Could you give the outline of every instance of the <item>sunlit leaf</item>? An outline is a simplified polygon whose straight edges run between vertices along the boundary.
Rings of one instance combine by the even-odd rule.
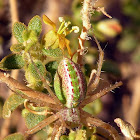
[[[59,48],[55,48],[57,49],[44,49],[42,50],[44,54],[44,55],[55,58],[62,57],[63,57],[63,53],[61,49]]]
[[[41,89],[42,85],[41,76],[45,78],[46,79],[50,77],[51,76],[50,74],[46,75],[47,73],[46,69],[42,62],[38,60],[38,61],[33,62],[35,63],[30,63],[27,68],[25,74],[25,76],[30,86],[31,87],[35,89]]]
[[[100,100],[97,100],[91,103],[86,105],[83,109],[85,111],[93,115],[97,115],[99,112],[100,114],[100,112],[102,109],[102,104]]]
[[[2,59],[0,63],[0,69],[5,70],[20,69],[24,66],[25,63],[21,55],[19,54],[11,54],[7,56]]]
[[[8,97],[4,104],[3,109],[3,115],[2,113],[3,117],[4,119],[5,117],[5,119],[10,117],[10,116],[13,110],[14,111],[19,105],[23,104],[25,99],[24,99],[20,96],[15,94],[11,94],[13,95],[9,96],[9,99]]]
[[[41,80],[40,75],[45,76],[46,74],[46,69],[42,62],[38,60],[38,61],[33,62],[35,63],[30,63],[28,66],[27,70],[26,71],[26,78],[28,79],[32,79],[32,78],[37,81]]]
[[[69,140],[68,136],[67,136],[64,135],[60,137],[60,140]]]
[[[22,45],[24,44],[15,44],[11,46],[10,49],[13,53],[19,53],[26,48]]]
[[[26,25],[20,22],[15,22],[12,29],[12,33],[19,43],[23,43],[24,41],[22,35],[23,31],[27,29]]]
[[[29,30],[31,31],[25,31],[27,30],[23,31],[23,38],[25,42],[24,41],[25,48],[25,52],[26,52],[33,46],[34,48],[36,43],[37,45],[38,40],[37,36],[35,32],[36,31]]]
[[[40,122],[46,118],[46,116],[44,115],[37,115],[32,113],[28,111],[26,111],[26,113],[24,115],[27,128],[29,129],[35,126]],[[24,111],[25,111],[25,110],[24,109]]]
[[[30,21],[28,25],[28,30],[32,30],[36,32],[37,36],[40,35],[40,34],[42,30],[42,25],[41,18],[37,15],[33,17]]]
[[[14,133],[14,134],[9,135],[2,140],[25,140],[24,136],[22,134],[18,133]]]

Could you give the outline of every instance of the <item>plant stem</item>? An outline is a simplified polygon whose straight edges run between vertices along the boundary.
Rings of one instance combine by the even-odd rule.
[[[84,48],[84,43],[87,38],[87,33],[91,27],[90,20],[90,15],[91,17],[90,13],[93,2],[92,4],[92,0],[84,0],[83,5],[83,7],[81,11],[82,14],[83,28],[79,38],[79,48],[77,49],[82,50],[84,51],[85,47]],[[83,54],[80,53],[82,52],[78,52],[78,61],[77,59],[78,64],[83,65]]]
[[[11,26],[13,26],[13,24],[19,20],[18,15],[17,4],[17,0],[9,0],[10,9],[11,17]],[[12,44],[14,44],[16,43],[16,40],[12,35],[12,40],[11,38]]]

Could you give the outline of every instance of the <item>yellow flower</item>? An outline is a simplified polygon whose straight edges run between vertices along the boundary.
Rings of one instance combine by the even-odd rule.
[[[53,30],[50,30],[44,37],[45,47],[46,49],[50,48],[53,49],[60,48],[64,53],[64,49],[67,48],[69,54],[72,58],[73,55],[71,51],[70,46],[69,47],[70,41],[64,37],[67,37],[65,36],[71,33],[73,30],[76,33],[80,32],[79,31],[79,27],[75,26],[73,26],[71,30],[68,30],[68,26],[72,23],[68,22],[65,22],[63,18],[64,17],[59,17],[59,22],[60,20],[61,24],[58,30],[56,30],[56,24],[49,19],[46,15],[43,15],[43,19],[44,23],[52,26],[53,28]]]

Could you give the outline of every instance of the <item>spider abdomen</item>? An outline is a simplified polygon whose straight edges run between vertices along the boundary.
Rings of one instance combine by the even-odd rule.
[[[61,102],[67,106],[65,107],[71,108],[75,107],[85,98],[86,90],[86,81],[84,76],[79,66],[71,60],[67,58],[63,58],[65,59],[62,59],[58,67],[58,70],[55,76],[54,83],[54,87],[56,95]]]

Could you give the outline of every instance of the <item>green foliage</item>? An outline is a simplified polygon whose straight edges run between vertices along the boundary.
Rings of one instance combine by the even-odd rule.
[[[60,140],[69,140],[68,136],[63,136],[65,135],[61,136]]]
[[[12,33],[19,43],[23,43],[24,41],[22,35],[24,30],[28,30],[27,29],[26,25],[20,22],[16,22],[16,24],[15,22],[12,29]]]
[[[14,111],[19,105],[23,104],[25,99],[24,100],[21,96],[14,94],[12,94],[12,95],[8,97],[4,104],[3,109],[3,115],[2,113],[3,117],[4,119],[5,117],[5,119],[10,117],[13,110]]]
[[[22,43],[20,44],[13,44],[10,48],[10,50],[14,53],[19,53],[25,49],[25,45],[24,47]]]
[[[25,65],[25,63],[21,55],[17,54],[11,54],[7,56],[2,59],[0,63],[0,69],[5,70],[20,69]]]
[[[22,113],[22,115],[25,119],[26,125],[28,129],[29,129],[35,126],[40,122],[46,118],[46,116],[44,115],[40,115],[34,114],[30,112],[26,109],[24,109]],[[35,111],[40,111],[40,109],[39,109]]]
[[[54,78],[53,78],[57,70],[58,66],[58,62],[56,61],[52,61],[50,62],[45,65],[47,72],[48,70],[47,74],[48,72],[52,75],[49,75],[52,77],[51,81],[52,79],[52,83],[50,84],[54,85]]]
[[[42,50],[44,55],[55,58],[62,57],[63,55],[63,53],[61,49],[59,48],[55,48],[57,49],[44,49]]]
[[[97,100],[91,103],[86,105],[83,109],[85,111],[93,115],[96,115],[101,112],[102,108],[102,104],[100,100]]]
[[[59,100],[64,104],[66,103],[66,98],[63,93],[64,93],[62,90],[62,84],[60,83],[62,83],[59,75],[57,71],[54,78],[54,90],[57,91],[56,95]]]
[[[43,89],[41,88],[42,86],[42,80],[41,82],[42,78],[41,77],[45,78],[48,82],[51,82],[52,77],[51,76],[49,72],[47,72],[45,67],[41,61],[37,60],[35,60],[34,63],[31,63],[27,66],[25,74],[26,79],[30,85],[29,86],[35,89]]]
[[[94,129],[91,129],[91,130],[84,128],[86,129],[78,129],[75,131],[73,131],[71,130],[68,136],[64,135],[60,137],[60,140],[88,140],[86,139],[91,140],[96,140],[97,138],[94,134]]]
[[[52,61],[50,62],[45,65],[47,70],[47,71],[51,72],[53,78],[55,74],[58,67],[58,62],[56,61]]]
[[[41,80],[40,75],[44,77],[45,76],[47,71],[46,71],[45,67],[42,63],[41,61],[37,60],[35,61],[33,62],[35,63],[30,63],[27,68],[26,70],[26,74],[25,74],[26,76],[27,74],[26,79],[30,79],[34,78],[34,81],[40,81]]]
[[[30,21],[28,25],[28,30],[34,31],[37,35],[38,36],[39,36],[42,30],[42,25],[41,18],[37,15],[33,17]]]
[[[47,127],[44,131],[44,129],[36,133],[38,134],[36,134],[37,140],[46,140],[47,137],[48,139],[48,133],[46,132],[48,128]]]
[[[38,39],[36,33],[33,31],[26,31],[26,29],[23,33],[23,35],[24,43],[26,47],[25,48],[25,52],[26,52],[33,46],[34,48],[34,46],[38,41]]]
[[[9,135],[2,140],[25,140],[24,136],[22,134],[18,133],[14,133],[14,134]]]

